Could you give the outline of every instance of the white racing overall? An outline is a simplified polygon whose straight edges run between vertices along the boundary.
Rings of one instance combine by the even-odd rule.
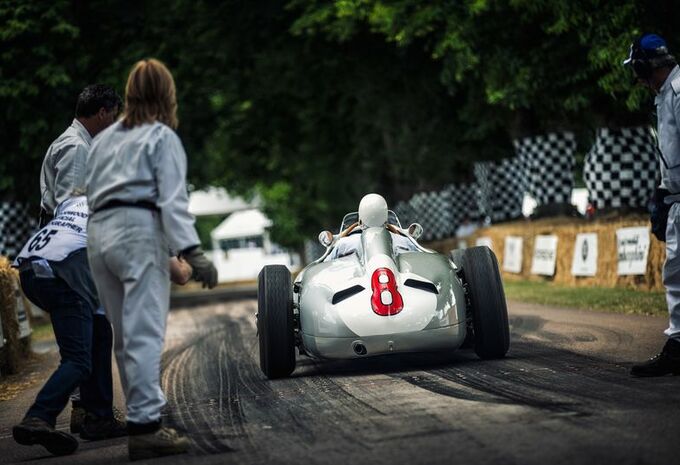
[[[87,171],[87,196],[91,214],[88,226],[88,256],[99,295],[114,329],[114,350],[127,403],[127,420],[140,425],[158,421],[166,400],[160,388],[160,360],[163,347],[169,303],[170,285],[168,266],[169,250],[181,251],[199,244],[193,216],[188,213],[188,196],[185,181],[187,165],[185,152],[178,137],[172,129],[160,123],[148,124],[126,129],[118,122],[103,131],[95,140],[88,156]],[[143,208],[126,205],[141,203],[147,206]],[[113,200],[116,206],[109,208]]]
[[[661,163],[661,185],[673,194],[665,199],[667,203],[671,203],[666,231],[666,259],[663,270],[663,281],[666,288],[666,295],[669,313],[669,326],[665,331],[666,336],[680,339],[680,202],[680,157],[680,68],[676,65],[667,78],[655,99],[658,122],[658,135]]]

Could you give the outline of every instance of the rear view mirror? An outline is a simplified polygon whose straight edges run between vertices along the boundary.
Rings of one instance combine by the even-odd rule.
[[[321,244],[325,247],[329,247],[331,244],[333,240],[333,235],[331,232],[326,230],[319,233],[318,239]]]
[[[408,232],[409,236],[416,240],[421,237],[421,236],[423,232],[423,227],[418,223],[412,223],[408,228]]]

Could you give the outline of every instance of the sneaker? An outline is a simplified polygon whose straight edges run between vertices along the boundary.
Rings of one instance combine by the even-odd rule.
[[[179,435],[176,430],[166,427],[162,427],[153,433],[134,435],[129,436],[128,443],[129,459],[132,461],[177,454],[185,453],[189,451],[190,442],[188,438]]]
[[[86,415],[81,427],[80,436],[83,439],[93,441],[113,438],[125,436],[127,435],[127,426],[125,422],[116,417],[115,412],[114,411],[114,416],[109,418],[103,417],[99,417],[93,414],[89,413]]]
[[[650,377],[663,376],[669,374],[680,375],[680,341],[673,339],[668,339],[661,352],[646,362],[635,365],[631,369],[631,375],[637,377]]]
[[[82,424],[87,412],[84,408],[72,404],[72,407],[70,421],[70,432],[73,434],[77,434],[81,432]]]
[[[34,417],[25,417],[21,423],[13,427],[13,438],[18,444],[25,445],[32,445],[39,444],[46,448],[51,454],[59,456],[72,454],[78,449],[78,442],[76,438],[64,432],[58,431],[44,420]]]

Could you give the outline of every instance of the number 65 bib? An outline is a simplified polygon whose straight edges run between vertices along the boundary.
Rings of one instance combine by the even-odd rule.
[[[89,212],[85,195],[68,199],[60,204],[57,208],[55,218],[28,240],[14,262],[15,267],[25,259],[36,257],[58,262],[64,259],[74,251],[87,246],[87,234],[86,229]]]

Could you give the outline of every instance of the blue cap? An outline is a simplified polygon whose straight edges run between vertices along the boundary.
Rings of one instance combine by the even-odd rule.
[[[667,47],[666,41],[663,38],[656,34],[647,34],[640,38],[640,45],[642,49],[650,51],[654,51],[662,47]]]

